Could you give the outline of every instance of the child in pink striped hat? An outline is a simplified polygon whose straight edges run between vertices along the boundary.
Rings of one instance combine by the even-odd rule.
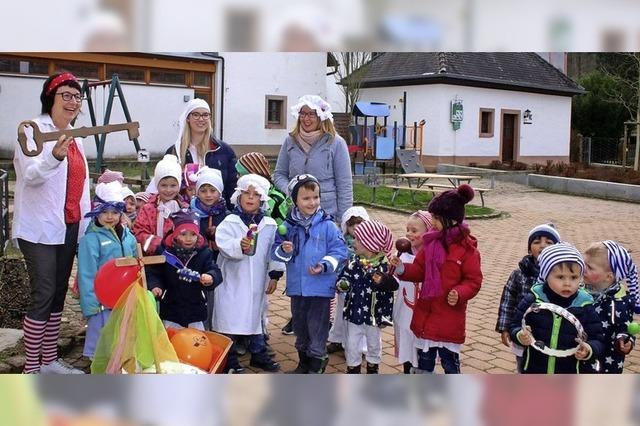
[[[362,354],[362,339],[366,340],[366,348],[367,374],[377,374],[382,354],[381,328],[392,324],[391,320],[393,307],[393,291],[398,288],[397,280],[387,274],[388,266],[387,259],[393,249],[393,235],[387,226],[379,222],[366,220],[356,226],[353,232],[355,237],[354,254],[341,274],[338,283],[338,288],[347,292],[344,308],[344,317],[347,326],[345,354],[348,374],[357,374],[361,373]]]

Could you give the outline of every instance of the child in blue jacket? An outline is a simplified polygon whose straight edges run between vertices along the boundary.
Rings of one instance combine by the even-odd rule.
[[[320,207],[320,186],[318,180],[311,175],[304,174],[294,177],[290,182],[288,188],[295,206],[290,212],[285,222],[287,229],[286,236],[278,236],[273,247],[273,259],[287,263],[286,286],[286,293],[291,299],[291,309],[293,320],[293,327],[299,359],[299,363],[294,372],[303,374],[310,373],[323,373],[328,359],[326,349],[329,330],[330,303],[335,294],[338,267],[347,260],[347,248],[342,234],[330,215],[326,214]]]
[[[96,186],[93,210],[85,216],[93,218],[84,236],[80,239],[78,255],[78,282],[80,297],[80,304],[83,314],[87,319],[88,327],[86,333],[83,355],[92,359],[102,329],[112,311],[103,307],[97,299],[94,288],[94,279],[101,266],[111,259],[122,257],[133,257],[136,253],[136,241],[128,227],[122,226],[121,219],[125,206],[122,196],[122,185],[117,181],[107,183],[101,183]]]

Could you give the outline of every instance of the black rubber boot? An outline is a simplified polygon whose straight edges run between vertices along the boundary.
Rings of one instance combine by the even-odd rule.
[[[288,372],[288,374],[308,374],[309,372],[309,363],[310,359],[309,358],[306,354],[305,352],[298,351],[299,361],[297,367],[293,370]]]
[[[266,347],[261,353],[252,354],[250,362],[250,366],[258,368],[268,372],[274,372],[279,371],[280,367],[279,363],[275,362],[267,353]]]
[[[309,360],[309,374],[323,374],[328,363],[328,356],[323,357],[325,358],[318,358],[310,357]]]
[[[346,373],[349,374],[361,374],[361,365],[356,365],[358,366],[349,367],[348,365]]]
[[[379,365],[370,363],[367,362],[367,369],[366,367],[367,374],[378,374],[379,369]]]

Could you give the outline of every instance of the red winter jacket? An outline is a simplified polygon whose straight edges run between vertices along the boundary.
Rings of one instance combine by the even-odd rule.
[[[150,197],[148,202],[141,208],[134,223],[132,231],[137,241],[142,246],[144,254],[149,255],[153,255],[161,244],[161,238],[156,235],[158,208],[158,194],[155,194]],[[163,230],[165,235],[174,228],[171,220],[167,218],[164,222]],[[177,198],[176,198],[181,208],[186,208],[189,206]]]
[[[450,244],[445,262],[441,271],[441,277],[443,292],[441,296],[431,299],[417,299],[413,311],[411,329],[417,337],[434,341],[462,344],[465,339],[465,325],[467,301],[474,297],[480,290],[483,276],[481,271],[480,256],[475,237],[468,235],[459,242]],[[405,270],[403,274],[399,276],[400,280],[423,283],[425,274],[425,254],[422,248],[416,255],[413,264],[404,263]],[[453,288],[458,292],[459,298],[456,306],[450,306],[447,302],[447,295]]]

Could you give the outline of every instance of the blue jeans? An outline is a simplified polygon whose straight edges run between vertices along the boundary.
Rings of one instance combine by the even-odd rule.
[[[432,373],[435,368],[436,356],[439,355],[441,360],[441,364],[445,373],[448,374],[460,374],[460,367],[459,354],[442,347],[434,347],[425,352],[418,349],[418,369]]]
[[[296,336],[295,346],[298,351],[303,353],[312,358],[323,358],[327,355],[326,348],[329,332],[330,303],[332,298],[328,297],[315,297],[291,296],[291,306],[293,330]]]
[[[259,334],[255,335],[226,335],[233,340],[233,344],[229,352],[227,364],[228,368],[235,368],[239,366],[239,362],[236,350],[236,341],[241,337],[246,338],[248,345],[247,349],[251,354],[252,359],[260,361],[264,361],[266,359],[270,359],[268,355],[267,356],[266,346],[263,334]]]

